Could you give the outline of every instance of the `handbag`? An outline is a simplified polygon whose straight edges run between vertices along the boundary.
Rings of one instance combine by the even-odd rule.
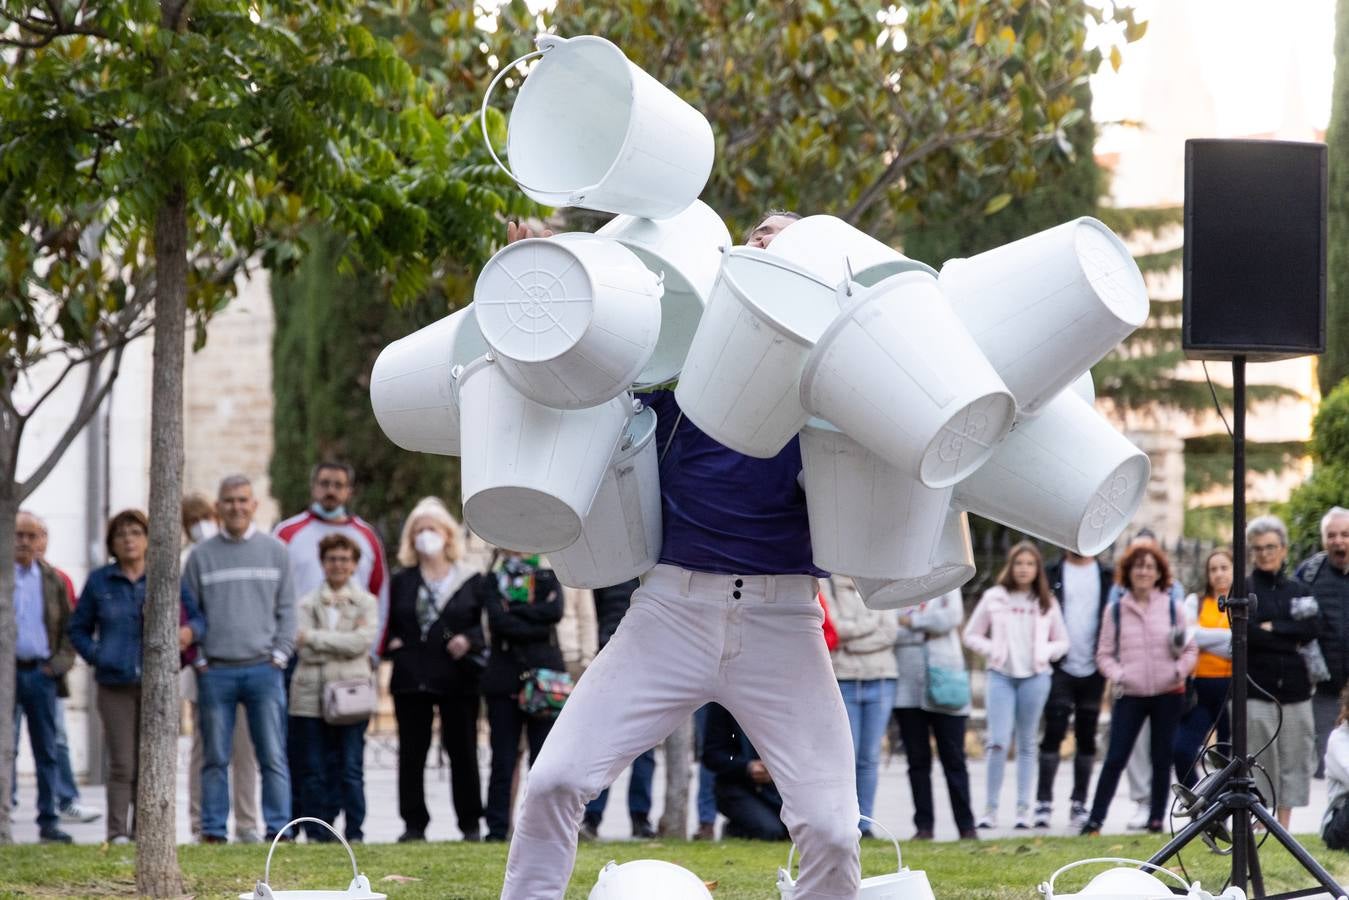
[[[323,720],[330,725],[344,725],[355,724],[367,720],[375,713],[377,704],[377,693],[372,678],[361,678],[333,681],[324,684],[321,699],[321,711]]]
[[[518,697],[519,708],[530,716],[547,719],[556,718],[562,709],[574,686],[573,680],[569,672],[546,668],[533,668],[520,673],[521,687]]]
[[[971,702],[971,692],[968,672],[962,668],[945,667],[932,664],[929,657],[927,638],[923,641],[926,673],[926,699],[930,705],[941,709],[958,710],[962,709]]]

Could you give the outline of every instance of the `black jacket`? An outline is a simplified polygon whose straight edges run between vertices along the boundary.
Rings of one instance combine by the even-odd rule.
[[[1337,569],[1323,550],[1302,563],[1297,570],[1297,578],[1316,599],[1319,607],[1317,637],[1331,676],[1331,680],[1317,685],[1318,693],[1336,698],[1349,680],[1349,572]]]
[[[709,707],[704,736],[702,763],[715,774],[718,787],[732,785],[750,789],[766,801],[780,806],[782,802],[779,792],[773,783],[764,784],[756,783],[748,773],[749,763],[761,758],[732,715],[720,704],[712,703]]]
[[[597,588],[592,591],[597,616],[598,648],[603,649],[615,632],[629,607],[632,595],[641,583],[636,578],[618,585],[602,588]]]
[[[482,690],[485,695],[513,695],[519,691],[521,674],[530,669],[541,668],[564,670],[565,664],[556,638],[555,625],[563,616],[564,604],[560,585],[551,570],[539,568],[535,572],[535,595],[530,602],[511,602],[496,590],[491,601],[485,605],[491,637],[491,652],[482,682]]]
[[[1252,611],[1248,624],[1249,648],[1249,674],[1256,684],[1280,703],[1293,703],[1307,700],[1311,697],[1312,688],[1306,664],[1297,648],[1316,637],[1318,621],[1314,618],[1298,620],[1291,616],[1291,600],[1306,593],[1305,586],[1289,578],[1283,570],[1273,574],[1256,569],[1247,578],[1247,591],[1256,594],[1258,604]],[[1253,688],[1249,693],[1252,699],[1269,700],[1266,694]],[[1273,627],[1267,630],[1259,626],[1267,621]]]
[[[383,653],[393,664],[390,686],[391,693],[472,694],[478,693],[485,645],[481,621],[483,607],[499,596],[495,579],[479,574],[472,576],[451,596],[423,639],[417,616],[417,596],[423,580],[418,567],[409,567],[394,575],[390,583],[390,606]],[[445,647],[448,641],[459,633],[469,640],[472,649],[458,661],[452,658]],[[402,645],[392,651],[388,647],[400,641]]]

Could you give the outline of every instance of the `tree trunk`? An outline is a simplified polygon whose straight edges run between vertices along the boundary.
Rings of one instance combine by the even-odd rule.
[[[660,835],[674,839],[683,840],[687,838],[688,809],[691,775],[691,760],[694,749],[694,733],[692,717],[688,717],[663,743],[666,783],[664,803],[658,829]]]
[[[176,772],[180,712],[178,692],[179,656],[177,638],[179,626],[180,581],[178,552],[183,460],[183,378],[187,280],[187,212],[185,192],[180,185],[168,194],[157,215],[155,235],[156,294],[151,407],[151,479],[149,503],[150,551],[147,561],[147,593],[143,622],[143,664],[138,787],[135,812],[137,851],[136,877],[138,893],[154,897],[182,896],[184,887],[176,853]]]
[[[14,476],[18,443],[16,431],[19,424],[0,409],[0,845],[12,844],[11,809],[8,799],[11,795],[11,780],[16,752],[15,733],[12,727],[16,685],[15,676],[15,658],[17,629],[14,601],[14,533],[18,504],[18,487]],[[12,385],[0,385],[0,390],[12,394]]]

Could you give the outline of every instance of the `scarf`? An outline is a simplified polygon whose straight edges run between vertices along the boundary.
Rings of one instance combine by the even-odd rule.
[[[496,571],[500,591],[509,603],[529,603],[533,601],[536,576],[536,571],[540,564],[540,558],[537,554],[525,556],[508,556],[498,564]]]

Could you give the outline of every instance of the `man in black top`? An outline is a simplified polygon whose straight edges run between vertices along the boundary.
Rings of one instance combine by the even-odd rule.
[[[705,735],[702,762],[716,774],[715,791],[718,811],[728,819],[724,832],[724,836],[763,840],[787,840],[788,832],[781,820],[782,799],[767,768],[754,747],[730,713],[718,704],[710,704]]]

